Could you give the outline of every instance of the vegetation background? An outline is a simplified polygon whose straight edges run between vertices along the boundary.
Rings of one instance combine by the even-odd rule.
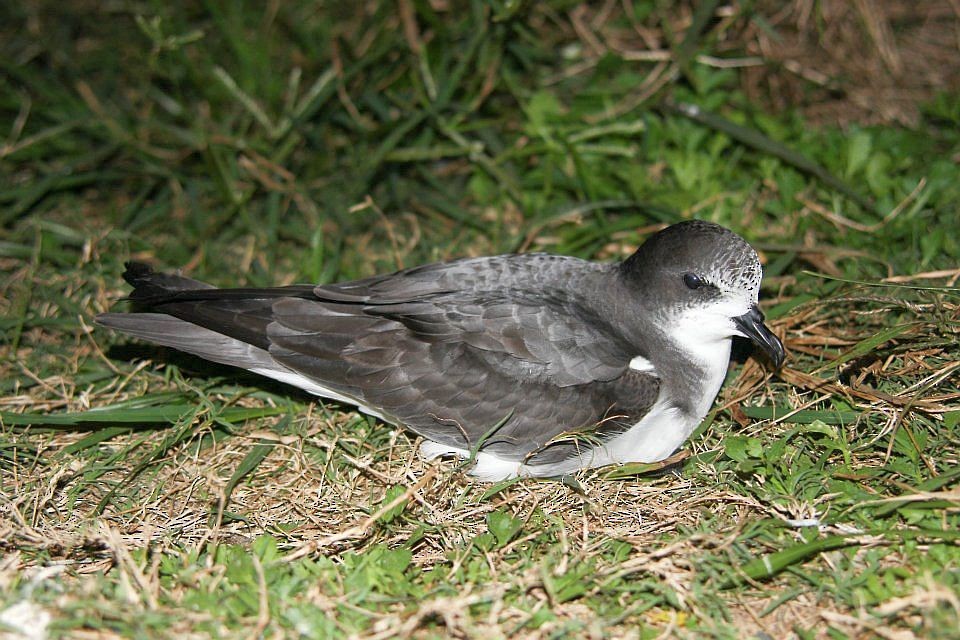
[[[960,622],[960,436],[958,320],[960,153],[960,7],[955,0],[632,1],[398,0],[390,2],[13,1],[0,7],[0,637],[111,637],[956,638]],[[536,249],[615,261],[664,224],[691,217],[715,220],[747,236],[765,259],[764,308],[791,355],[779,373],[741,356],[707,421],[671,463],[589,471],[565,482],[472,483],[451,462],[423,464],[410,435],[277,384],[92,328],[92,317],[123,298],[122,262],[134,257],[224,286],[334,281],[460,256]]]

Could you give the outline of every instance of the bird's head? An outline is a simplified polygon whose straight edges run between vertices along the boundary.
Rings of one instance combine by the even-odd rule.
[[[655,310],[657,324],[676,340],[695,352],[716,342],[739,336],[746,337],[763,350],[778,368],[786,357],[782,343],[764,324],[764,318],[757,305],[762,269],[756,251],[739,235],[719,225],[703,221],[688,221],[672,225],[652,236],[631,256],[620,265],[620,274],[629,289],[635,293],[646,310]]]

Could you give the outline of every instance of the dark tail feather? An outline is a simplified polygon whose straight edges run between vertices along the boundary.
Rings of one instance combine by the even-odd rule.
[[[215,287],[206,283],[173,274],[156,272],[147,264],[134,261],[125,262],[126,269],[122,276],[134,289],[128,298],[137,301],[151,301],[181,291],[209,290]]]
[[[126,270],[121,276],[135,288],[127,298],[140,304],[141,308],[158,307],[167,303],[207,301],[235,301],[264,300],[292,297],[296,298],[315,299],[314,286],[303,284],[264,288],[229,288],[221,289],[207,283],[170,273],[155,272],[149,265],[134,261],[125,262]]]
[[[293,285],[284,287],[219,289],[206,283],[174,274],[157,272],[143,262],[127,262],[123,278],[134,288],[128,298],[134,305],[131,319],[120,320],[117,314],[106,314],[98,318],[98,322],[129,334],[170,346],[178,346],[136,331],[136,317],[146,317],[145,312],[164,314],[264,350],[268,349],[267,327],[273,318],[272,305],[278,299],[292,297],[313,298],[313,285]],[[197,354],[196,347],[183,349]],[[173,323],[172,328],[180,326]]]

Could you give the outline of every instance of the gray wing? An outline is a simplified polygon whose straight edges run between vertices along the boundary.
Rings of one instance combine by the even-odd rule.
[[[270,356],[284,366],[379,411],[383,415],[436,442],[468,450],[480,443],[484,449],[507,459],[526,459],[529,464],[556,462],[633,425],[657,399],[659,380],[651,375],[629,370],[630,350],[603,321],[568,301],[539,298],[535,301],[486,293],[465,301],[461,295],[440,295],[431,299],[371,305],[288,299],[273,303],[273,320],[267,329]]]
[[[654,375],[630,370],[627,363],[637,354],[596,314],[579,306],[566,291],[538,289],[535,296],[511,286],[498,291],[452,290],[467,260],[364,281],[315,288],[309,296],[303,289],[247,290],[244,298],[232,290],[188,291],[153,300],[149,322],[137,323],[133,314],[105,314],[100,323],[211,359],[263,372],[267,369],[300,375],[333,397],[348,399],[433,441],[452,447],[470,449],[477,445],[502,457],[539,465],[557,462],[632,426],[656,402],[660,382]],[[478,287],[487,276],[475,263],[465,270]],[[502,283],[502,274],[488,277]]]

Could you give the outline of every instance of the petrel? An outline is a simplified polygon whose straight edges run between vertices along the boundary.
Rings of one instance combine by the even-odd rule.
[[[225,289],[130,262],[122,277],[133,286],[134,313],[99,314],[97,323],[142,339],[279,380],[321,397],[349,404],[388,423],[404,426],[424,439],[420,451],[427,459],[447,454],[475,460],[471,475],[490,481],[522,476],[550,477],[615,463],[658,461],[670,456],[690,435],[709,410],[727,373],[733,336],[749,337],[778,367],[786,356],[781,342],[766,326],[757,305],[762,266],[754,249],[736,233],[706,221],[686,221],[668,227],[649,238],[632,256],[617,264],[597,263],[570,257],[536,253],[460,259],[337,284]]]

